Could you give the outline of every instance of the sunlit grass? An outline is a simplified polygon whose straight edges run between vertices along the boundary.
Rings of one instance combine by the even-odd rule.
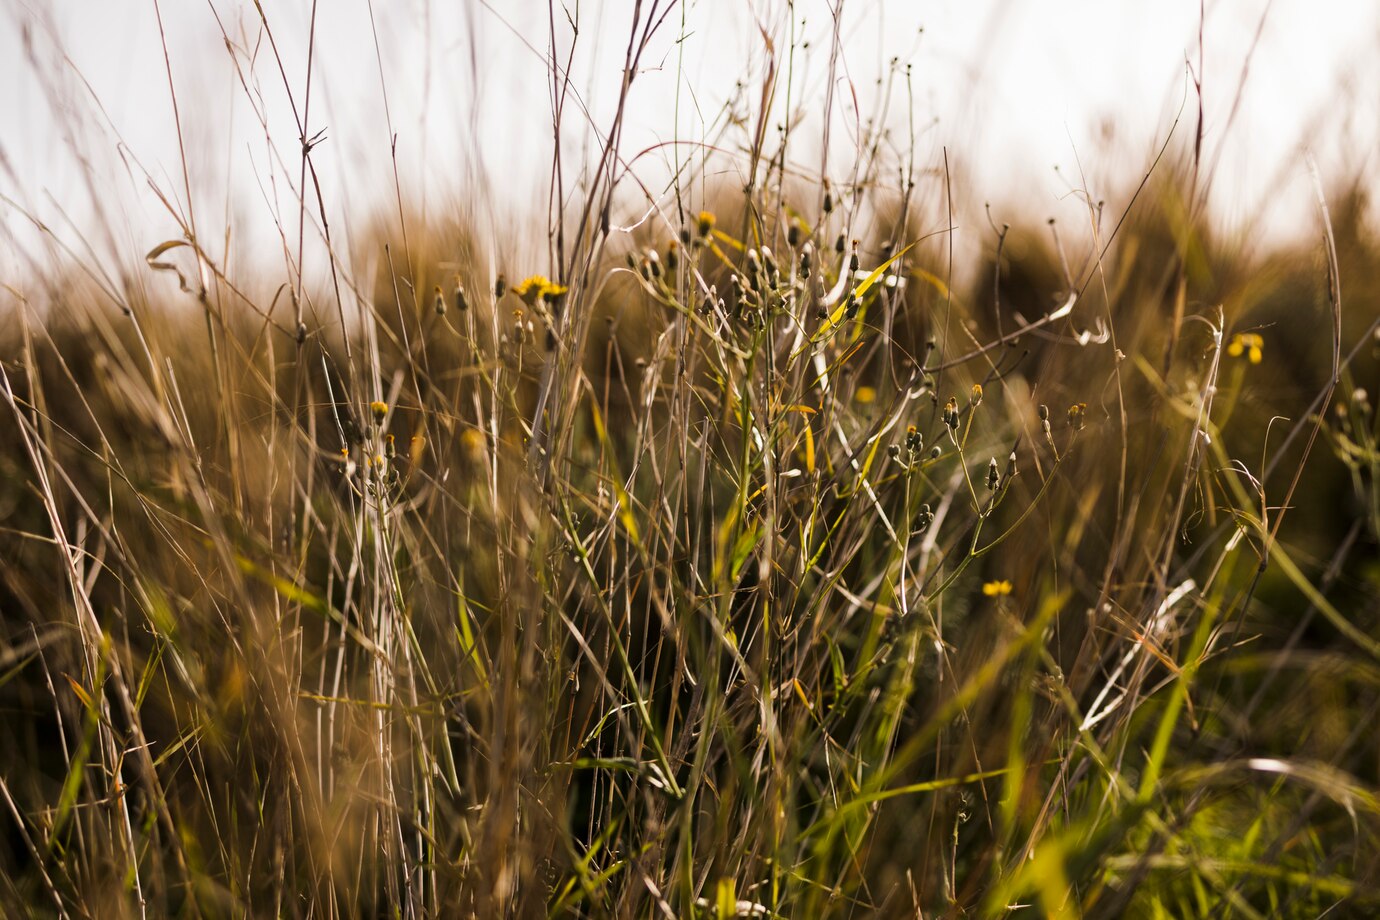
[[[886,154],[881,117],[857,140],[858,172],[811,179],[786,142],[734,122],[660,195],[599,158],[563,191],[561,221],[518,229],[400,214],[352,228],[318,286],[302,275],[303,242],[287,242],[285,263],[235,278],[173,206],[184,235],[105,267],[56,241],[38,276],[6,282],[0,494],[0,694],[11,741],[0,754],[1,899],[12,916],[1309,916],[1380,908],[1377,885],[1380,526],[1375,390],[1377,255],[1360,194],[1320,199],[1316,243],[1250,260],[1184,211],[1193,159],[1167,152],[1087,215],[1092,236],[1082,252],[1036,214],[991,221],[982,266],[953,265],[956,189],[943,161],[922,181]],[[628,52],[640,56],[663,10],[652,10]],[[551,242],[546,258],[523,255],[513,236]],[[312,146],[303,142],[295,180],[310,182]],[[289,175],[307,227],[313,200]]]

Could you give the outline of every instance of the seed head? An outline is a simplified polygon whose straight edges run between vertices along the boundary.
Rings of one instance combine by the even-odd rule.
[[[765,266],[768,280],[772,287],[778,287],[780,283],[780,275],[778,266],[770,249],[764,246],[761,251],[761,256]]]
[[[958,427],[959,421],[958,405],[955,397],[950,397],[946,403],[942,413],[942,420],[946,426],[953,430]]]
[[[1085,426],[1085,418],[1087,407],[1087,403],[1078,403],[1071,406],[1068,411],[1068,417],[1070,425],[1076,431],[1081,431]]]

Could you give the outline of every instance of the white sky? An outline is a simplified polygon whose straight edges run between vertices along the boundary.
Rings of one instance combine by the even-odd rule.
[[[968,198],[1078,217],[1065,178],[1087,173],[1095,195],[1118,195],[1150,162],[1186,96],[1185,60],[1199,66],[1198,1],[1024,0],[843,0],[844,74],[856,89],[864,117],[877,110],[876,82],[894,56],[913,65],[917,168],[934,169],[947,146]],[[323,0],[319,5],[309,133],[325,128],[327,140],[312,154],[336,232],[391,201],[393,168],[380,79],[380,57],[404,194],[434,209],[481,197],[492,210],[478,219],[509,235],[544,219],[551,146],[546,4],[537,0],[372,0],[352,0]],[[185,199],[154,0],[0,0],[0,195],[0,220],[16,235],[26,223],[16,204],[73,240],[94,221],[113,236],[94,248],[138,254],[179,232],[133,162],[137,160],[164,192]],[[1270,241],[1315,227],[1304,148],[1314,153],[1324,179],[1376,172],[1380,92],[1380,4],[1367,0],[1207,0],[1202,53],[1206,159],[1222,158],[1213,185],[1214,219]],[[273,254],[275,209],[296,222],[297,135],[276,65],[250,0],[161,0],[201,236],[231,227],[239,256]],[[736,81],[759,85],[766,61],[756,23],[768,28],[783,55],[790,40],[782,0],[686,0],[658,33],[630,96],[624,155],[674,137],[697,140],[733,94]],[[583,0],[572,75],[594,124],[603,129],[613,115],[632,0]],[[792,95],[807,111],[802,133],[818,137],[832,4],[821,0],[795,3],[797,37],[811,41],[794,59]],[[310,1],[263,0],[296,99],[303,98]],[[278,152],[270,153],[235,65],[262,97]],[[575,160],[595,142],[572,109],[563,137]],[[638,161],[637,174],[654,186],[666,173],[655,155]],[[1193,136],[1196,99],[1190,92],[1178,136]],[[904,96],[891,103],[891,125],[905,137]],[[563,58],[571,33],[557,7],[557,43]],[[797,166],[818,170],[818,155],[803,144]],[[829,173],[839,183],[848,166],[835,148]],[[21,271],[22,260],[0,252],[0,273]],[[237,63],[227,52],[217,17],[240,49]],[[842,133],[852,117],[845,106],[835,111],[835,130]],[[1263,26],[1243,85],[1243,67],[1263,16]]]

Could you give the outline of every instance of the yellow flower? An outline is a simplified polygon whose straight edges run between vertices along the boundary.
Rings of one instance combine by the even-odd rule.
[[[373,401],[370,405],[371,411],[376,422],[381,424],[387,415],[388,410],[388,406],[385,402],[379,401]]]
[[[464,457],[469,463],[478,464],[483,461],[484,452],[486,441],[484,434],[475,428],[467,428],[462,434],[460,439]]]
[[[869,404],[875,401],[876,397],[876,391],[874,387],[863,385],[865,386],[859,386],[855,392],[854,397],[855,401],[861,404]]]
[[[983,595],[991,597],[1010,595],[1012,589],[1012,583],[1008,580],[995,580],[984,583],[982,587]]]
[[[700,237],[707,237],[713,229],[716,219],[714,213],[707,211],[701,211],[698,216],[697,226],[697,230]]]
[[[1243,333],[1234,335],[1227,349],[1228,354],[1232,357],[1246,356],[1251,364],[1259,364],[1262,359],[1264,341],[1262,336],[1252,333]]]
[[[535,275],[527,278],[512,289],[513,293],[530,306],[538,300],[549,300],[567,292],[568,288],[552,282],[543,275]]]

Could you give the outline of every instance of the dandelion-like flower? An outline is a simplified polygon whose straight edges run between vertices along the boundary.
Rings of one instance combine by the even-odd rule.
[[[388,404],[382,401],[374,401],[370,403],[370,408],[375,421],[380,424],[384,421],[388,411]]]
[[[553,282],[541,275],[533,275],[525,279],[517,285],[513,287],[512,292],[530,306],[534,305],[538,300],[548,301],[567,292],[568,288]]]
[[[1009,595],[1012,591],[1012,583],[1008,580],[994,580],[983,583],[982,591],[985,596],[994,597]]]

